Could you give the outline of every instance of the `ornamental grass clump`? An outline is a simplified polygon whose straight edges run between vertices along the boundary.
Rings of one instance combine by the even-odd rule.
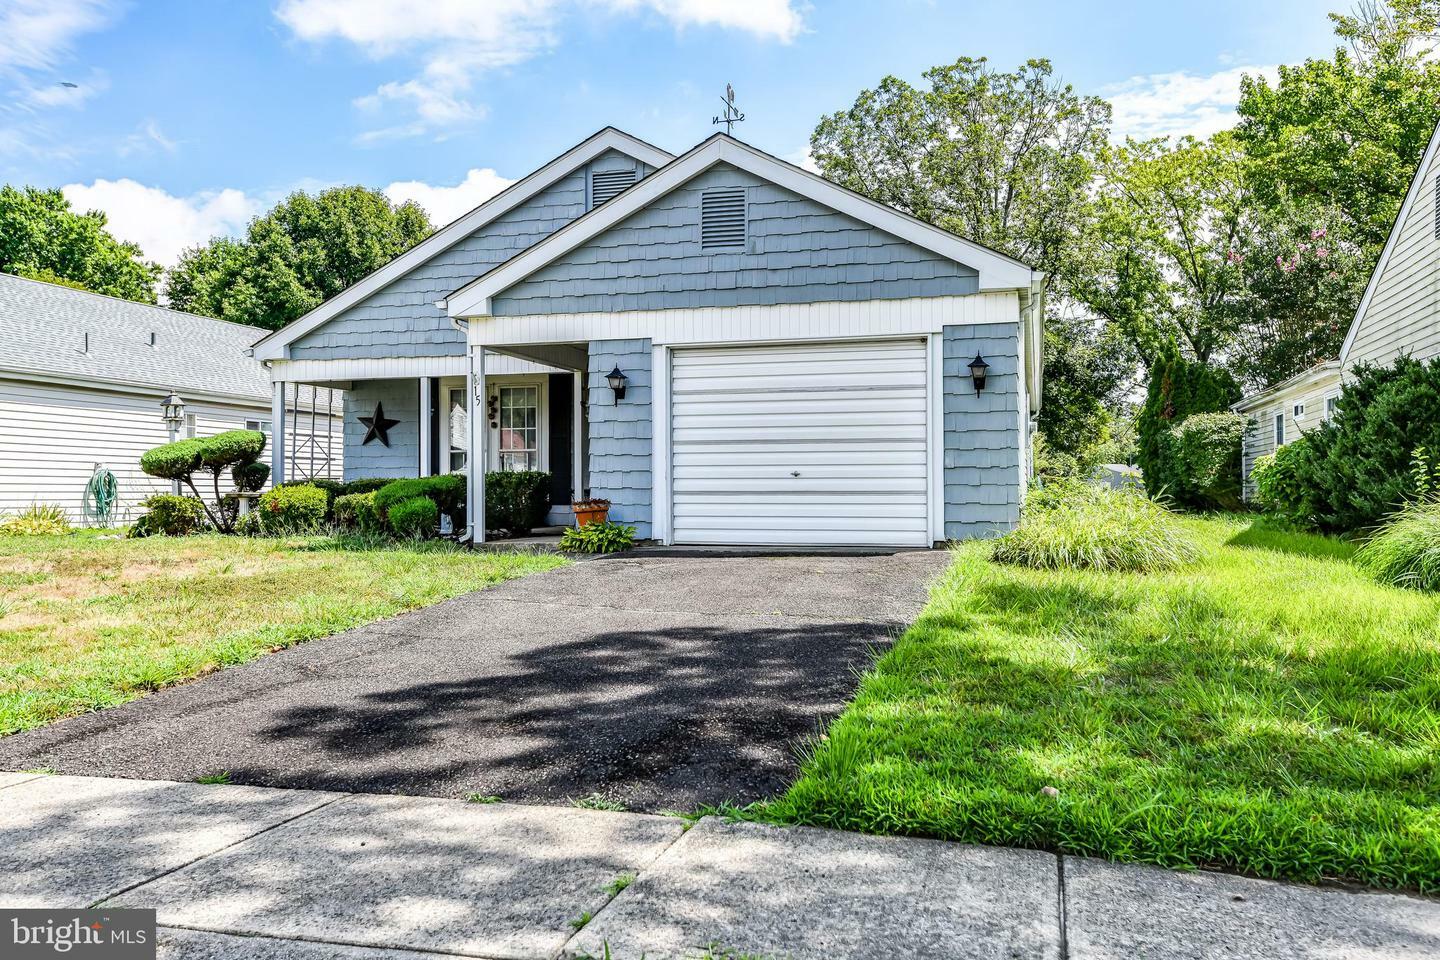
[[[995,541],[991,558],[997,562],[1041,569],[1080,569],[1145,572],[1174,569],[1199,557],[1199,546],[1175,514],[1140,493],[1128,490],[1115,490],[1079,482],[1057,484],[1033,494],[1016,529]]]
[[[1440,591],[1440,502],[1426,502],[1407,507],[1381,528],[1356,554],[1356,563],[1379,582],[1395,586],[1428,591]]]

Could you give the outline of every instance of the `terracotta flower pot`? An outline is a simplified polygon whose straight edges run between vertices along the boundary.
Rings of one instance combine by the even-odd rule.
[[[582,527],[595,522],[602,523],[606,521],[611,503],[607,500],[595,500],[578,501],[571,505],[575,515],[577,527]]]

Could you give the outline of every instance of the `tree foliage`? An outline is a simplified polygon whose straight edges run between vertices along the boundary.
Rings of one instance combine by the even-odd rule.
[[[142,455],[140,461],[141,470],[149,475],[183,483],[202,506],[212,526],[220,532],[228,533],[234,530],[235,515],[221,491],[220,478],[226,470],[243,475],[258,461],[266,446],[266,435],[259,431],[231,430],[203,438],[187,438],[153,448]],[[195,477],[202,474],[210,475],[213,498],[207,502],[197,487]]]
[[[1191,480],[1184,459],[1179,456],[1170,430],[1196,414],[1224,412],[1241,397],[1239,386],[1227,372],[1182,355],[1177,346],[1172,343],[1166,345],[1152,363],[1146,398],[1137,418],[1138,444],[1138,463],[1144,475],[1147,490],[1153,495],[1170,498],[1184,505],[1204,506],[1208,504],[1190,502]]]
[[[155,303],[160,266],[144,260],[139,246],[117,240],[106,228],[107,218],[101,211],[75,212],[60,190],[0,185],[0,272],[50,282],[143,303]]]
[[[251,223],[243,239],[219,238],[186,251],[166,276],[166,296],[177,309],[271,329],[279,329],[423,240],[433,229],[424,211],[415,203],[392,204],[381,192],[356,185],[328,189],[313,196],[300,190]]]

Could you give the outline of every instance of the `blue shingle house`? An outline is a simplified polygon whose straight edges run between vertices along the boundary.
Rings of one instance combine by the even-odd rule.
[[[467,469],[471,504],[483,503],[483,470],[540,469],[551,472],[558,521],[573,497],[611,500],[611,518],[636,526],[640,537],[675,544],[924,546],[1006,530],[1016,522],[1029,471],[1031,436],[1040,401],[1042,276],[1020,262],[879,204],[720,133],[678,157],[607,127],[254,348],[282,397],[287,382],[344,388],[346,477],[423,475]],[[370,427],[378,413],[390,425],[383,443]],[[484,539],[483,512],[474,510],[470,534]]]

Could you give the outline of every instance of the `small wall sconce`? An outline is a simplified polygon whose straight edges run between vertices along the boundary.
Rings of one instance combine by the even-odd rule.
[[[628,379],[623,373],[617,364],[611,372],[606,378],[610,387],[614,393],[615,401],[617,405],[620,400],[624,398]]]
[[[989,365],[977,351],[976,357],[968,365],[971,375],[975,393],[978,397],[985,386]]]

